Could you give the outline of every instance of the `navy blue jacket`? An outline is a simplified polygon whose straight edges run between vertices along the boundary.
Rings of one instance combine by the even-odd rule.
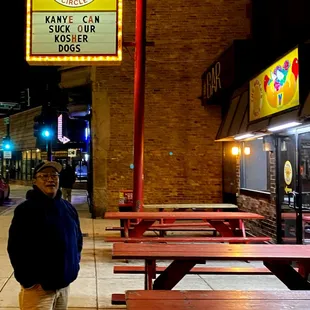
[[[63,288],[67,286],[77,278],[79,270],[79,266],[83,241],[77,212],[73,206],[65,200],[61,199],[61,192],[59,191],[54,199],[50,198],[40,191],[38,188],[34,187],[34,190],[27,192],[27,200],[16,207],[9,231],[8,251],[16,280],[24,287],[27,288],[39,283],[44,290],[53,290]]]

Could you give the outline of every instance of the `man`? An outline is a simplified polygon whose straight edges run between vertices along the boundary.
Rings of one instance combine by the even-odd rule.
[[[63,170],[61,171],[60,176],[60,186],[62,190],[63,198],[67,200],[71,203],[72,193],[72,189],[76,179],[75,172],[73,168],[69,165],[68,164],[64,164]]]
[[[61,193],[59,189],[59,174],[62,168],[61,164],[54,162],[42,162],[34,169],[33,180],[33,189],[27,193],[27,200],[16,207],[9,231],[8,251],[16,280],[21,284],[21,290],[19,296],[20,309],[24,310],[33,309],[49,310],[56,309],[67,309],[69,286],[78,276],[80,259],[83,241],[77,212],[71,204],[61,198]]]

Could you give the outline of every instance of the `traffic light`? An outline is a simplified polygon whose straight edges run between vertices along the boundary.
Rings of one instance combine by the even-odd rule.
[[[43,139],[44,140],[49,140],[54,138],[54,136],[55,130],[54,130],[49,118],[49,116],[45,116],[45,115],[41,114],[34,117],[34,124],[33,128],[34,132],[34,137]]]
[[[10,138],[11,137],[4,137],[3,140],[3,144],[2,144],[4,152],[5,151],[11,151],[13,147],[12,146],[12,142]]]
[[[49,127],[42,127],[40,133],[41,133],[41,137],[46,140],[48,140],[52,139],[54,134],[53,130]]]
[[[20,98],[19,103],[24,106],[30,106],[30,99],[29,92],[29,88],[28,88],[26,89],[25,89],[21,91],[20,92]]]
[[[40,137],[40,133],[44,125],[43,119],[41,114],[34,117],[34,124],[33,128],[34,132],[34,137],[38,138]]]

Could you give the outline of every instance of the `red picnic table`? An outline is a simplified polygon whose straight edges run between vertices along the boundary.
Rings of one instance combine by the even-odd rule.
[[[310,296],[310,291],[201,291],[195,291],[191,290],[187,291],[149,291],[136,290],[126,292],[126,302],[127,310],[136,310],[140,309],[157,310],[175,309],[176,310],[218,310],[222,309],[249,310],[257,310],[266,309],[271,310],[288,309],[303,310],[309,308]]]
[[[291,290],[310,290],[310,284],[307,280],[310,268],[310,247],[306,245],[283,245],[239,244],[165,244],[125,243],[115,243],[113,246],[112,258],[117,259],[141,259],[145,260],[145,289],[166,290],[170,290],[197,264],[202,264],[209,260],[250,261],[250,260],[263,261],[266,267]],[[156,260],[172,260],[169,266],[156,278]],[[292,265],[292,261],[297,262],[299,268],[297,271]],[[154,284],[151,279],[155,279]]]
[[[244,222],[244,220],[257,220],[262,219],[265,217],[256,213],[238,212],[146,212],[106,212],[104,218],[107,219],[119,219],[124,220],[124,229],[125,237],[142,237],[145,232],[157,221],[161,221],[167,219],[172,221],[181,220],[200,220],[208,224],[221,234],[222,237],[233,237],[237,235],[237,230],[241,231],[242,237],[246,237]],[[130,221],[134,219],[138,219],[138,223],[133,225]]]

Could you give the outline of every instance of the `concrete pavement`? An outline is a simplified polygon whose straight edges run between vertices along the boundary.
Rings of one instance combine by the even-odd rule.
[[[111,260],[111,254],[112,244],[103,241],[104,235],[115,235],[115,232],[105,232],[105,226],[118,225],[117,221],[97,219],[91,219],[89,214],[85,191],[81,190],[74,190],[73,195],[73,203],[77,209],[80,215],[81,227],[83,232],[87,237],[84,238],[84,246],[82,254],[81,269],[78,279],[71,285],[71,289],[69,305],[70,310],[79,308],[90,309],[124,309],[124,307],[111,305],[110,301],[112,293],[124,293],[125,290],[132,289],[144,289],[144,275],[113,275],[113,268],[114,264],[121,265],[127,263],[122,260]],[[18,309],[18,299],[19,285],[15,280],[6,250],[8,230],[12,217],[15,205],[24,199],[26,191],[30,188],[18,186],[12,186],[12,198],[11,205],[6,206],[0,217],[0,310],[11,310]],[[180,282],[175,289],[216,290],[286,290],[288,289],[275,277],[271,275],[263,276],[246,276],[188,275]],[[207,262],[211,266],[234,266],[238,267],[261,266],[262,262]],[[142,262],[133,261],[132,264],[138,264],[142,265]],[[160,262],[159,265],[166,265],[166,262]]]

